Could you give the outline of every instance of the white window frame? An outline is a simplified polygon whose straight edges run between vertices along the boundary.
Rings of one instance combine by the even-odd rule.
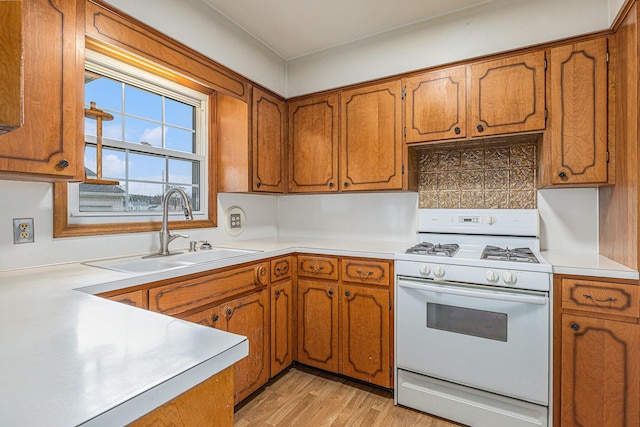
[[[93,51],[87,50],[85,54],[85,69],[146,90],[155,93],[160,94],[196,107],[195,127],[196,131],[196,153],[188,153],[174,150],[103,138],[103,146],[107,148],[116,148],[189,160],[200,160],[199,177],[200,206],[198,210],[193,212],[194,220],[208,220],[208,205],[214,201],[208,200],[209,155],[210,156],[208,140],[209,136],[208,122],[209,108],[207,95],[131,65]],[[145,211],[84,212],[80,211],[79,200],[79,183],[69,183],[68,188],[68,224],[99,224],[141,222],[158,221],[162,215],[162,211],[154,212]],[[184,220],[184,215],[179,212],[173,212],[169,214],[177,220]],[[84,135],[85,141],[95,143],[97,137]]]

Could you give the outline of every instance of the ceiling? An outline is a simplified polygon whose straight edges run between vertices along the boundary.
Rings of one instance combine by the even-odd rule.
[[[384,32],[397,28],[489,2],[495,0],[201,0],[205,3],[229,19],[282,57],[287,60]]]

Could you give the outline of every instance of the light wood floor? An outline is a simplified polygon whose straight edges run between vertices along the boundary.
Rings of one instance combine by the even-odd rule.
[[[414,426],[435,427],[453,427],[459,425],[409,409],[395,406],[390,392],[300,365],[296,365],[277,377],[255,394],[236,407],[235,420],[235,427],[259,426],[332,427],[344,426],[353,427],[363,426],[380,427],[410,427]]]

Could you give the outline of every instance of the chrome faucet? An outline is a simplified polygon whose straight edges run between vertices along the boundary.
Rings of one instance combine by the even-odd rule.
[[[185,218],[188,220],[192,220],[193,218],[191,205],[185,192],[180,188],[175,187],[168,190],[164,196],[163,201],[163,209],[162,226],[159,232],[159,237],[160,247],[157,256],[166,256],[170,255],[168,248],[170,242],[179,237],[188,238],[187,235],[176,233],[170,233],[168,229],[168,212],[169,198],[175,193],[179,193],[183,200]]]

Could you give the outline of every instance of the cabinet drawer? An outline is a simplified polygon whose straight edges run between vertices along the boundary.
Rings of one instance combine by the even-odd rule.
[[[272,260],[270,264],[271,268],[271,281],[274,282],[285,279],[291,277],[291,267],[292,261],[291,257],[284,257]]]
[[[640,313],[638,299],[638,287],[634,285],[629,285],[587,280],[566,279],[562,279],[562,307],[565,309],[573,309],[590,312],[634,317],[638,317]]]
[[[338,263],[336,258],[314,256],[302,255],[298,255],[298,275],[301,276],[320,278],[331,280],[338,280]]]
[[[343,282],[350,282],[386,286],[388,287],[390,283],[390,265],[388,262],[362,259],[347,259],[341,260],[341,276]]]
[[[147,308],[146,290],[137,290],[107,297],[107,299],[140,308]]]
[[[250,291],[269,284],[269,262],[257,264],[199,277],[180,281],[166,285],[149,289],[149,309],[165,314],[173,315],[224,299]]]

